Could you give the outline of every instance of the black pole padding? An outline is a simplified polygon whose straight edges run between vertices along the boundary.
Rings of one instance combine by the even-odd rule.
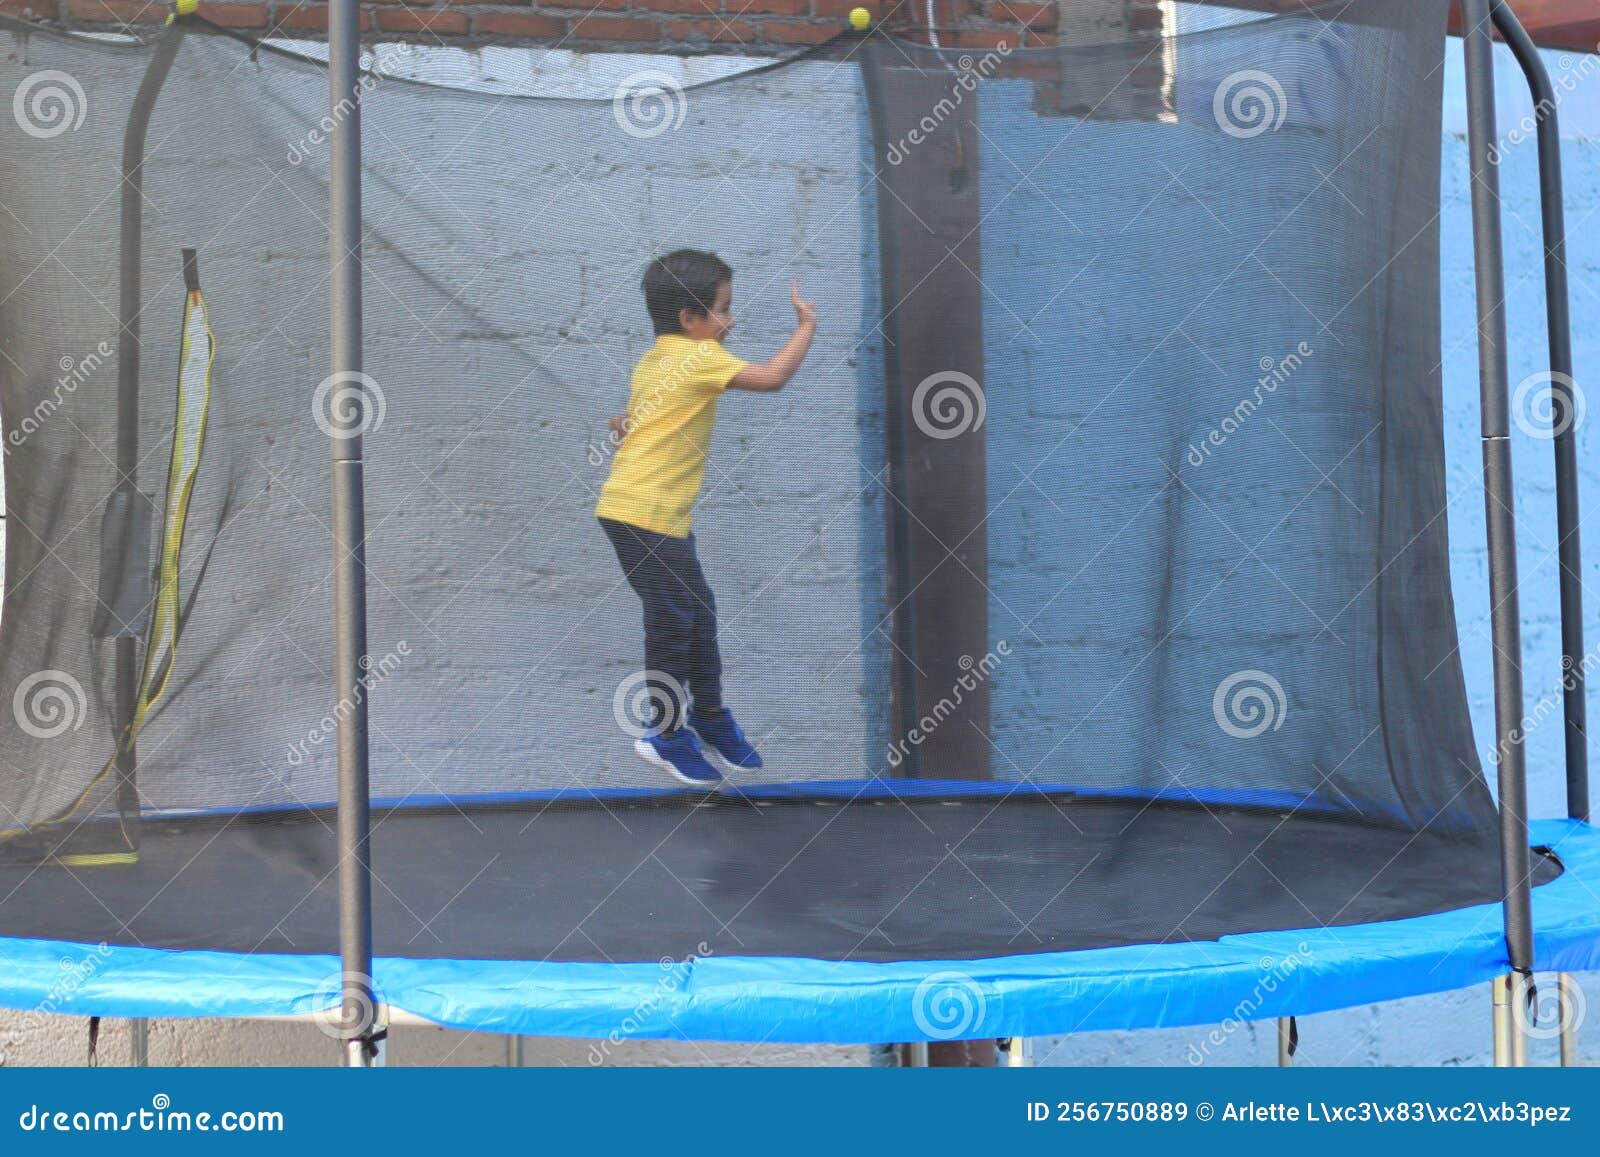
[[[1525,750],[1521,728],[1524,708],[1512,465],[1500,186],[1494,155],[1496,137],[1493,56],[1489,0],[1462,0],[1476,282],[1480,392],[1496,724],[1496,754],[1505,937],[1512,970],[1532,968],[1531,859],[1528,834]]]
[[[1535,108],[1540,179],[1551,390],[1558,538],[1568,816],[1586,822],[1590,816],[1586,713],[1586,687],[1581,538],[1575,404],[1560,129],[1557,96],[1540,52],[1506,0],[1491,0],[1492,20],[1526,75]]]
[[[333,0],[329,10],[329,189],[331,386],[355,411],[347,423],[343,414],[331,424],[334,636],[338,782],[337,835],[339,858],[342,1032],[347,1066],[371,1065],[381,1039],[372,980],[372,941],[368,743],[368,695],[362,679],[367,652],[367,618],[364,508],[363,428],[366,403],[363,372],[360,132],[359,0]]]
[[[142,183],[148,128],[159,96],[184,38],[184,26],[180,22],[166,29],[157,42],[135,96],[124,131],[121,164],[117,407],[114,461],[118,476],[117,489],[129,510],[137,503],[138,493],[142,293]],[[117,736],[116,761],[117,808],[130,849],[138,848],[140,810],[137,785],[137,751],[132,733],[140,681],[138,639],[123,633],[114,642],[114,722]]]
[[[184,283],[187,292],[196,292],[200,289],[197,261],[197,251],[191,248],[185,248],[181,252]]]

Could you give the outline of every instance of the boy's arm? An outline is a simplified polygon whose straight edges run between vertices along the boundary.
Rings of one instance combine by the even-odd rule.
[[[728,388],[750,391],[767,392],[780,390],[796,373],[807,354],[816,330],[817,322],[814,302],[801,300],[797,282],[791,282],[791,297],[797,318],[797,325],[794,333],[776,355],[765,364],[747,366],[730,380]]]

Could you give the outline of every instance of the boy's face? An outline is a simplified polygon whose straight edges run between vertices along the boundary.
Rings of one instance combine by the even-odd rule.
[[[709,340],[721,342],[734,326],[734,319],[731,312],[732,294],[731,282],[723,282],[718,288],[712,308],[708,314],[702,315],[684,309],[680,315],[680,322],[687,337],[697,341]]]

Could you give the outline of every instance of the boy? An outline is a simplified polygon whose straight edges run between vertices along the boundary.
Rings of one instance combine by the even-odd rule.
[[[644,273],[642,288],[657,340],[633,371],[627,416],[612,421],[613,438],[621,440],[595,511],[643,608],[649,701],[656,714],[634,748],[642,758],[692,786],[715,788],[723,777],[706,759],[701,740],[729,767],[756,769],[763,764],[723,701],[714,597],[699,566],[690,513],[700,490],[715,423],[717,397],[726,389],[777,392],[791,379],[805,358],[816,330],[815,304],[800,299],[797,282],[790,284],[797,328],[781,350],[765,365],[753,365],[730,354],[721,344],[732,327],[732,269],[711,253],[683,249],[654,260]]]

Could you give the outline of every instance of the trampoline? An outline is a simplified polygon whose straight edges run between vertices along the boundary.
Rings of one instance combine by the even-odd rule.
[[[1104,44],[918,44],[875,28],[730,76],[551,52],[513,92],[483,93],[419,78],[380,54],[356,66],[353,5],[340,5],[327,59],[179,16],[148,42],[70,35],[0,18],[17,117],[0,126],[0,315],[8,541],[0,686],[0,1005],[100,1016],[306,1016],[342,1005],[352,1060],[370,1059],[387,1016],[523,1035],[864,1043],[992,1039],[1280,1017],[1600,965],[1600,838],[1587,819],[1576,491],[1564,285],[1551,284],[1571,817],[1527,823],[1503,317],[1480,311],[1499,735],[1473,740],[1450,586],[1439,362],[1440,85],[1448,3],[1341,0],[1270,16],[1186,3],[1187,23]],[[641,730],[638,608],[593,517],[630,366],[650,343],[637,278],[651,256],[685,244],[714,249],[735,268],[736,352],[762,358],[782,341],[791,278],[825,318],[811,360],[781,396],[725,399],[694,530],[718,601],[728,697],[769,762],[710,793],[673,787],[631,751]],[[1487,21],[1494,19],[1539,82],[1538,61],[1505,4],[1467,0],[1480,300],[1501,297]],[[1560,183],[1547,173],[1547,248],[1560,266]]]

